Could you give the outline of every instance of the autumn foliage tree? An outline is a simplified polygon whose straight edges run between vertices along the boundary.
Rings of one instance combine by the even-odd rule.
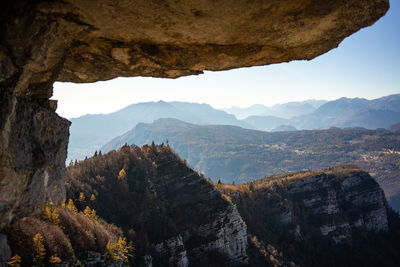
[[[59,216],[55,207],[51,206],[46,206],[45,211],[44,218],[53,224],[58,225],[60,223]]]
[[[125,169],[121,169],[118,175],[118,180],[125,180],[126,178],[126,173]]]
[[[75,205],[74,204],[73,200],[71,198],[70,200],[69,198],[68,203],[66,207],[68,209],[74,214],[77,214],[78,212],[78,211]]]
[[[34,264],[39,265],[39,266],[43,265],[44,258],[46,254],[46,250],[44,246],[43,240],[43,236],[39,233],[38,233],[34,236],[33,240],[34,248],[33,260]]]
[[[16,267],[20,267],[21,265],[21,257],[17,254],[16,254],[12,257],[11,257],[7,263],[8,266]]]

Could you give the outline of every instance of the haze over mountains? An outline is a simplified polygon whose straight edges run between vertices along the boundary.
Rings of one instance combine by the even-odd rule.
[[[400,122],[400,94],[370,100],[359,98],[342,98],[333,101],[315,100],[309,100],[301,102],[292,102],[274,106],[270,108],[262,105],[255,105],[245,109],[236,108],[228,109],[241,118],[246,114],[253,114],[257,113],[260,115],[253,115],[241,120],[223,110],[217,110],[206,104],[179,102],[166,102],[162,101],[133,104],[114,113],[106,114],[87,115],[77,118],[71,119],[72,124],[70,130],[71,135],[67,160],[80,159],[91,155],[103,145],[115,137],[123,134],[142,122],[149,123],[161,118],[172,118],[199,125],[231,125],[249,129],[254,129],[266,131],[289,131],[305,129],[326,129],[332,127],[361,127],[369,129],[388,128],[392,125]]]
[[[304,107],[297,110],[297,114],[289,118],[284,116],[270,115],[264,116],[260,114],[248,117],[243,120],[250,124],[256,129],[270,131],[283,124],[292,126],[299,130],[304,129],[310,130],[315,129],[326,129],[332,127],[361,127],[369,129],[386,128],[400,121],[400,94],[396,94],[372,100],[360,98],[342,98],[324,103],[309,113],[307,111],[311,105],[299,105],[296,107]]]
[[[277,104],[271,107],[268,107],[260,104],[256,104],[246,108],[233,107],[222,109],[225,111],[236,116],[239,119],[244,119],[251,116],[271,116],[283,118],[288,119],[292,117],[311,113],[319,107],[327,102],[327,100],[308,100],[302,101],[290,102],[282,104]]]
[[[179,102],[168,102],[161,101],[157,102],[149,102],[130,105],[116,112],[108,114],[103,114],[87,115],[71,119],[72,124],[70,128],[70,138],[67,161],[74,159],[82,159],[86,156],[90,156],[103,145],[115,137],[120,135],[133,128],[137,123],[144,122],[152,122],[157,119],[162,118],[174,118],[188,122],[201,125],[208,124],[223,124],[240,126],[246,128],[253,128],[245,122],[238,120],[234,116],[223,111],[214,109],[209,104],[203,104]]]
[[[393,197],[392,205],[400,209],[400,201],[396,201],[400,196],[400,182],[398,178],[400,174],[400,135],[386,130],[346,129],[334,128],[327,130],[272,132],[244,129],[236,126],[218,125],[207,125],[201,126],[187,123],[174,119],[161,119],[150,124],[140,123],[130,131],[112,140],[100,149],[104,152],[117,149],[126,143],[140,145],[151,143],[169,143],[179,155],[197,170],[216,181],[243,183],[264,176],[291,171],[325,168],[334,165],[351,163],[360,166],[372,174],[384,190],[390,202]]]

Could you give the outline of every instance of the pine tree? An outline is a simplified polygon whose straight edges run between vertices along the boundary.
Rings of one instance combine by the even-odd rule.
[[[46,219],[52,223],[56,225],[58,225],[60,223],[59,216],[55,207],[50,206],[46,206],[45,210],[44,219]]]
[[[51,256],[49,260],[50,263],[55,266],[61,266],[62,260],[57,256]]]
[[[93,208],[93,210],[88,206],[86,206],[85,210],[83,212],[85,216],[86,216],[94,222],[97,222],[98,220],[97,214],[95,210]]]
[[[83,212],[85,216],[89,217],[90,218],[92,212],[89,206],[86,206],[86,207]]]
[[[33,262],[38,265],[41,266],[43,265],[43,261],[46,254],[46,251],[43,242],[43,236],[39,233],[38,233],[34,236],[33,240],[34,246]]]
[[[75,205],[74,204],[73,200],[71,199],[70,198],[67,205],[67,209],[69,209],[73,214],[77,214],[78,212],[78,211]]]
[[[10,259],[7,263],[7,265],[14,267],[20,267],[21,265],[21,257],[17,254],[14,255],[14,256],[10,258]]]
[[[125,263],[129,263],[128,257],[130,257],[132,256],[131,251],[133,247],[132,248],[132,244],[127,244],[126,239],[125,237],[119,237],[117,246],[119,257],[119,259],[123,260]]]
[[[84,202],[85,200],[85,196],[83,192],[80,192],[79,198],[79,202]]]
[[[126,172],[124,168],[122,169],[121,169],[118,175],[118,180],[124,180],[126,177]]]
[[[109,240],[107,243],[106,250],[107,259],[111,261],[119,260],[118,259],[117,251],[116,246],[116,245]]]

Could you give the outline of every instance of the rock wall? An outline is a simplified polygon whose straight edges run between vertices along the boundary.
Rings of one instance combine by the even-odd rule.
[[[346,165],[329,168],[321,171],[307,172],[294,172],[261,179],[251,182],[248,191],[241,189],[242,193],[239,193],[228,185],[218,188],[238,206],[241,215],[249,227],[251,234],[262,233],[269,236],[269,228],[281,231],[287,238],[299,241],[315,236],[327,237],[337,243],[352,237],[353,230],[379,233],[388,231],[388,205],[383,191],[372,177],[364,171],[353,165]],[[258,227],[261,222],[266,227],[262,229],[253,228]]]
[[[229,258],[233,264],[242,265],[248,263],[247,248],[247,228],[235,206],[228,206],[227,210],[223,211],[216,215],[214,220],[208,224],[202,225],[191,234],[193,234],[205,237],[209,236],[211,233],[215,233],[216,239],[206,244],[196,248],[191,252],[194,257],[200,256],[203,251],[217,249],[225,253]]]
[[[44,203],[59,204],[65,201],[65,190],[64,185],[66,152],[69,134],[68,130],[70,123],[39,103],[19,97],[13,97],[11,103],[11,113],[6,116],[3,130],[0,139],[0,227],[7,225],[15,218],[30,214],[39,205]]]
[[[68,138],[68,123],[54,114],[55,104],[48,101],[52,94],[53,81],[90,82],[124,76],[145,76],[174,78],[185,75],[198,74],[205,70],[222,70],[246,66],[262,65],[300,59],[311,59],[336,47],[347,36],[373,23],[385,14],[389,6],[389,0],[314,1],[304,0],[250,2],[243,0],[233,2],[229,0],[173,1],[115,1],[111,0],[89,1],[72,0],[60,1],[3,0],[0,4],[0,175],[1,192],[0,209],[0,227],[32,210],[46,200],[57,204],[63,200],[64,163]]]
[[[367,172],[356,172],[341,179],[335,175],[322,173],[308,179],[295,182],[288,187],[289,199],[300,202],[299,204],[305,213],[306,218],[316,227],[319,227],[322,235],[331,237],[335,242],[339,242],[344,239],[351,237],[351,231],[357,228],[361,228],[367,231],[380,232],[388,232],[387,205],[383,190],[379,186]]]
[[[177,218],[172,218],[176,223],[179,234],[158,244],[155,245],[155,250],[159,253],[158,258],[169,257],[169,262],[177,266],[187,266],[192,265],[204,256],[205,252],[216,250],[228,257],[231,264],[247,264],[248,260],[247,251],[247,228],[240,215],[236,207],[222,198],[219,192],[208,182],[190,169],[180,163],[178,157],[174,154],[167,154],[168,160],[159,155],[152,159],[157,164],[157,175],[149,178],[153,196],[156,199],[166,199],[170,206],[182,208],[187,206],[192,212],[183,214],[183,219],[178,223]]]

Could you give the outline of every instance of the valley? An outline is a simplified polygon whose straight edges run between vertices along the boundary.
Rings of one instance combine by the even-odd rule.
[[[382,187],[390,203],[398,211],[400,207],[397,200],[400,193],[400,135],[386,130],[344,129],[334,128],[326,130],[279,132],[273,133],[244,129],[239,127],[218,125],[199,126],[172,119],[160,119],[151,124],[139,124],[129,132],[113,140],[100,149],[104,152],[118,148],[126,143],[140,145],[146,144],[151,142],[168,144],[195,169],[216,181],[220,179],[226,183],[244,183],[260,177],[292,171],[320,169],[339,164],[356,164],[370,173]]]

